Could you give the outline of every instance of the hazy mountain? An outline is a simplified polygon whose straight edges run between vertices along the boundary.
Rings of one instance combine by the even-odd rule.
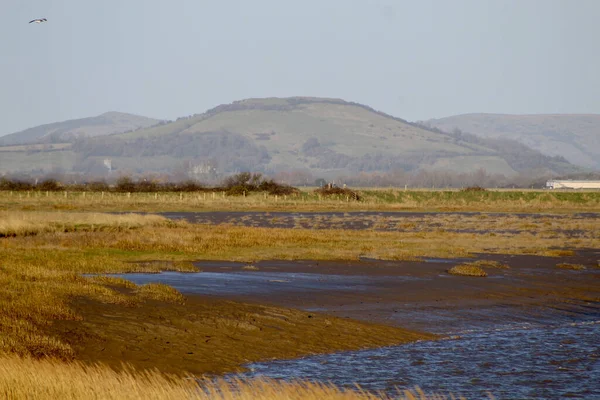
[[[553,156],[557,155],[562,156],[574,164],[600,169],[600,115],[596,114],[579,115],[575,114],[553,115],[514,115],[492,114],[465,114],[426,121],[425,124],[451,132],[457,129],[483,137],[514,139],[545,154]]]
[[[98,116],[65,121],[38,126],[0,137],[0,145],[13,145],[37,143],[56,143],[68,141],[81,137],[91,137],[121,133],[136,129],[149,127],[158,123],[160,121],[154,119],[141,116],[117,112],[108,112]]]
[[[526,170],[544,170],[562,174],[578,170],[564,159],[545,156],[515,141],[484,139],[472,135],[449,133],[420,126],[374,110],[367,106],[335,99],[295,97],[287,98],[250,99],[219,106],[206,112],[129,133],[77,140],[71,145],[52,149],[53,157],[60,158],[62,168],[77,172],[86,173],[106,171],[105,160],[111,159],[113,170],[129,173],[160,172],[174,171],[203,173],[214,171],[224,174],[243,170],[260,171],[270,173],[285,170],[302,170],[324,177],[363,172],[427,169],[462,172],[472,172],[482,168],[488,172],[509,175]],[[40,168],[45,162],[35,162],[37,156],[30,149],[28,162],[12,154],[21,166]],[[0,164],[0,170],[7,167]]]

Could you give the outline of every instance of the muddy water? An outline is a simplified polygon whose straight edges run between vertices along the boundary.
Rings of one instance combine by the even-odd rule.
[[[130,274],[123,276],[136,283],[160,282],[171,285],[184,293],[216,296],[234,299],[273,303],[346,317],[370,319],[395,325],[426,330],[444,335],[448,339],[358,352],[349,352],[249,365],[247,376],[265,376],[283,379],[304,379],[333,382],[341,386],[352,386],[355,382],[370,390],[383,390],[393,394],[396,387],[406,389],[418,386],[427,391],[451,393],[471,399],[486,398],[488,392],[498,398],[531,398],[548,399],[571,398],[600,399],[600,304],[588,301],[572,300],[567,303],[543,302],[524,305],[522,301],[487,301],[477,297],[473,303],[409,300],[403,301],[385,293],[409,291],[411,287],[436,290],[434,286],[452,280],[454,286],[467,281],[461,292],[482,290],[486,284],[494,291],[518,278],[516,272],[488,280],[457,279],[436,273],[436,268],[419,276],[374,274],[370,275],[268,271],[268,264],[260,264],[260,271],[242,271],[239,263],[206,263],[202,266],[210,271],[194,274],[170,273],[154,274]],[[561,281],[569,283],[582,274],[561,274]],[[595,281],[600,277],[597,272],[590,272],[585,279]],[[539,271],[538,280],[550,271]]]

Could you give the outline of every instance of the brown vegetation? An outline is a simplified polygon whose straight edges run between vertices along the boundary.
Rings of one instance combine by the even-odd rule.
[[[360,197],[358,193],[349,189],[350,188],[344,188],[324,186],[324,187],[319,188],[314,191],[317,195],[322,196],[338,196],[345,197],[347,201],[350,199],[354,201],[359,201]]]
[[[236,381],[228,382],[221,380],[207,380],[199,381],[163,374],[155,370],[140,372],[129,366],[118,372],[99,364],[89,365],[78,363],[65,363],[48,360],[41,361],[11,356],[0,356],[0,397],[17,400],[26,399],[52,400],[59,399],[87,399],[128,400],[149,399],[164,400],[168,399],[213,400],[268,400],[277,399],[300,400],[391,400],[392,397],[361,391],[359,387],[352,389],[341,389],[329,384],[302,382],[288,382],[269,380]],[[397,396],[392,396],[397,400],[443,400],[447,397],[433,394],[428,395],[418,389],[407,391],[399,391]]]
[[[117,368],[124,359],[139,368],[156,368],[175,373],[191,372],[196,373],[234,371],[243,363],[277,357],[294,357],[311,353],[396,344],[430,336],[389,327],[333,318],[292,310],[219,301],[185,299],[179,292],[165,285],[155,284],[136,286],[124,280],[105,277],[83,277],[81,273],[138,272],[156,272],[166,269],[193,272],[197,270],[190,262],[182,262],[181,257],[195,258],[209,242],[216,254],[220,254],[218,237],[227,232],[205,235],[206,226],[196,226],[191,236],[176,238],[193,226],[183,223],[173,223],[157,216],[140,217],[135,224],[123,225],[123,215],[69,215],[65,213],[4,213],[10,222],[20,217],[27,221],[38,220],[38,225],[32,230],[9,229],[15,234],[0,240],[0,310],[0,352],[37,357],[53,357],[65,360],[102,361]],[[150,238],[151,248],[129,241],[134,238]],[[54,222],[62,217],[66,222],[56,229]],[[129,262],[146,258],[144,263]],[[91,228],[102,224],[104,229]],[[193,243],[200,245],[193,251]]]
[[[475,265],[464,264],[451,267],[447,272],[452,275],[468,276],[479,277],[486,277],[487,273],[481,268]]]

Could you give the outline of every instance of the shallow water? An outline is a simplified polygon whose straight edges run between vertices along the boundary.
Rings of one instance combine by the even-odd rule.
[[[491,304],[474,307],[455,307],[428,305],[398,304],[398,313],[387,305],[365,299],[364,303],[335,306],[336,311],[345,311],[346,306],[354,311],[389,308],[388,322],[403,326],[409,321],[414,326],[453,338],[357,352],[349,352],[249,365],[250,372],[242,376],[264,376],[281,379],[305,379],[328,382],[351,387],[355,382],[370,390],[383,390],[394,394],[395,388],[408,389],[418,386],[429,392],[453,393],[470,399],[487,398],[488,391],[497,399],[511,398],[554,399],[571,398],[600,399],[600,304],[574,301],[570,304],[540,305]],[[325,291],[335,296],[356,292],[372,293],[385,287],[391,280],[406,281],[424,281],[428,279],[405,276],[379,276],[333,275],[255,271],[222,272],[141,274],[120,275],[136,283],[160,282],[171,285],[184,293],[215,295],[257,295],[264,298],[270,294],[283,293],[308,300],[312,293]],[[306,306],[305,310],[329,312],[333,309]]]
[[[294,360],[252,364],[247,367],[251,370],[242,376],[249,377],[262,376],[287,380],[300,379],[328,382],[350,387],[356,382],[367,390],[381,390],[393,394],[397,388],[408,389],[418,386],[427,392],[450,393],[471,399],[486,398],[489,391],[496,399],[551,399],[574,398],[591,399],[600,398],[600,320],[559,325],[555,325],[473,332],[463,335],[458,339],[419,342],[402,346],[355,352],[348,352],[310,357]]]
[[[327,275],[308,273],[294,273],[251,271],[237,271],[233,272],[212,272],[190,273],[166,272],[155,274],[134,273],[123,275],[112,275],[125,278],[137,284],[156,282],[167,284],[185,293],[212,295],[228,295],[265,294],[281,292],[291,292],[308,293],[312,291],[364,291],[390,281],[390,279],[400,281],[417,280],[421,278],[402,276],[377,276]]]

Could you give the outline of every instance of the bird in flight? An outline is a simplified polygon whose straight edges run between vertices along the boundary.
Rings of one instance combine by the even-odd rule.
[[[38,23],[36,24],[42,23],[47,21],[47,19],[45,18],[39,18],[37,19],[32,20],[28,23],[32,24],[30,23]]]

